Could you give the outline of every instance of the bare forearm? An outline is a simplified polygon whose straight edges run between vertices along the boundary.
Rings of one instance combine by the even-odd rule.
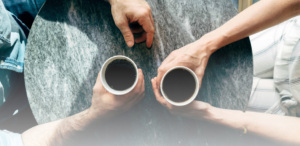
[[[284,116],[275,115],[259,113],[251,112],[247,112],[245,113],[241,111],[229,110],[212,107],[209,111],[209,116],[206,117],[206,120],[219,124],[225,125],[236,129],[240,129],[241,131],[245,128],[250,132],[272,139],[278,141],[294,144],[300,144],[300,140],[298,136],[300,135],[300,118]]]
[[[280,23],[288,19],[300,14],[300,0],[263,0],[256,3],[240,13],[234,17],[226,23],[217,29],[208,34],[203,38],[207,38],[206,43],[210,41],[216,45],[211,48],[213,52],[222,47],[236,41],[258,32],[265,29]]]
[[[87,136],[83,133],[88,129],[89,129],[92,124],[91,122],[94,121],[94,117],[92,117],[89,110],[86,110],[82,112],[67,118],[52,122],[36,126],[24,132],[22,135],[24,146],[60,146],[79,144],[80,140],[82,140],[84,136]]]

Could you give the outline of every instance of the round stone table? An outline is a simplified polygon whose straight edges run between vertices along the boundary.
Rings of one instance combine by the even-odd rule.
[[[217,28],[236,15],[237,11],[230,0],[147,0],[151,8],[156,28],[152,48],[147,49],[145,43],[137,44],[131,48],[127,47],[121,33],[114,23],[109,4],[100,0],[47,0],[34,21],[29,37],[25,58],[25,79],[28,98],[35,117],[39,124],[50,122],[76,114],[86,109],[91,105],[92,91],[97,76],[105,60],[115,55],[124,55],[130,57],[144,73],[146,89],[146,97],[129,111],[115,118],[102,127],[91,132],[91,136],[95,136],[94,140],[103,145],[123,145],[136,146],[149,145],[153,146],[198,145],[218,145],[220,141],[231,144],[238,134],[234,135],[236,131],[202,121],[198,121],[172,115],[156,101],[152,89],[150,79],[157,75],[157,69],[163,60],[174,50],[182,47],[198,39],[205,34]],[[247,105],[251,90],[253,69],[252,58],[252,52],[249,38],[245,38],[222,48],[215,52],[210,58],[197,99],[209,103],[214,106],[227,109],[244,110]]]

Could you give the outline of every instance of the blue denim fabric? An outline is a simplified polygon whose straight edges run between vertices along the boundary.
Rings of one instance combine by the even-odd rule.
[[[18,18],[4,8],[2,1],[0,1],[0,54],[0,69],[6,69],[18,72],[23,72],[24,60],[26,41],[26,37],[24,32],[22,28],[29,30]]]
[[[14,133],[4,130],[0,130],[0,146],[23,146],[23,142],[22,139],[21,134]]]
[[[9,11],[19,18],[27,27],[31,28],[31,26],[38,12],[42,6],[44,4],[45,0],[2,0],[6,9],[7,10]]]
[[[12,83],[11,81],[11,77],[13,73],[13,71],[7,70],[0,70],[0,107],[7,101],[9,96],[14,89],[11,88],[13,88],[19,83],[15,82],[17,83]],[[1,124],[1,120],[5,117],[0,117],[0,122]],[[1,110],[0,112],[1,114]]]

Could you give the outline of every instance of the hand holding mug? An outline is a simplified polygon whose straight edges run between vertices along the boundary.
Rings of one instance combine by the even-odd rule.
[[[160,83],[165,73],[170,69],[176,66],[183,66],[188,68],[192,70],[197,76],[199,83],[199,87],[200,89],[202,80],[205,70],[208,60],[212,52],[210,52],[205,46],[200,44],[202,43],[194,42],[172,52],[171,53],[162,63],[158,69],[157,79],[156,79],[158,83]]]
[[[160,83],[158,82],[157,81],[157,77],[156,77],[151,80],[153,90],[157,101],[169,110],[170,113],[175,115],[182,116],[195,119],[202,119],[206,116],[208,116],[208,112],[211,107],[211,105],[210,104],[199,101],[193,101],[189,104],[184,106],[179,106],[173,105],[170,103],[160,94],[158,84]]]
[[[107,91],[102,84],[101,79],[101,74],[99,73],[97,78],[96,83],[93,89],[92,105],[91,106],[90,111],[96,116],[94,117],[99,117],[104,115],[110,117],[117,115],[128,110],[137,103],[144,97],[145,93],[144,94],[145,88],[144,77],[143,73],[141,69],[138,69],[138,81],[135,87],[128,93],[124,95],[115,95]]]

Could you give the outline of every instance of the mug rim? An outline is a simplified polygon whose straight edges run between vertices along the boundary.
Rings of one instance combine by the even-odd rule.
[[[133,90],[136,85],[137,84],[139,75],[137,66],[136,65],[133,60],[132,61],[129,57],[121,55],[116,55],[111,57],[105,61],[101,68],[100,74],[101,82],[105,89],[109,92],[115,95],[123,95],[128,93]],[[121,91],[113,89],[107,84],[105,77],[105,73],[107,66],[113,61],[118,59],[124,59],[130,62],[134,67],[136,72],[136,76],[135,81],[133,85],[126,89]]]
[[[164,98],[171,104],[177,106],[184,106],[190,103],[197,97],[199,90],[199,83],[198,78],[194,72],[190,69],[188,67],[182,66],[176,66],[172,68],[167,71],[162,78],[160,85],[160,90]],[[166,95],[163,90],[163,82],[166,75],[173,70],[175,70],[176,69],[183,69],[189,71],[191,73],[195,80],[196,84],[195,90],[192,96],[187,100],[183,102],[175,102],[169,99]]]

